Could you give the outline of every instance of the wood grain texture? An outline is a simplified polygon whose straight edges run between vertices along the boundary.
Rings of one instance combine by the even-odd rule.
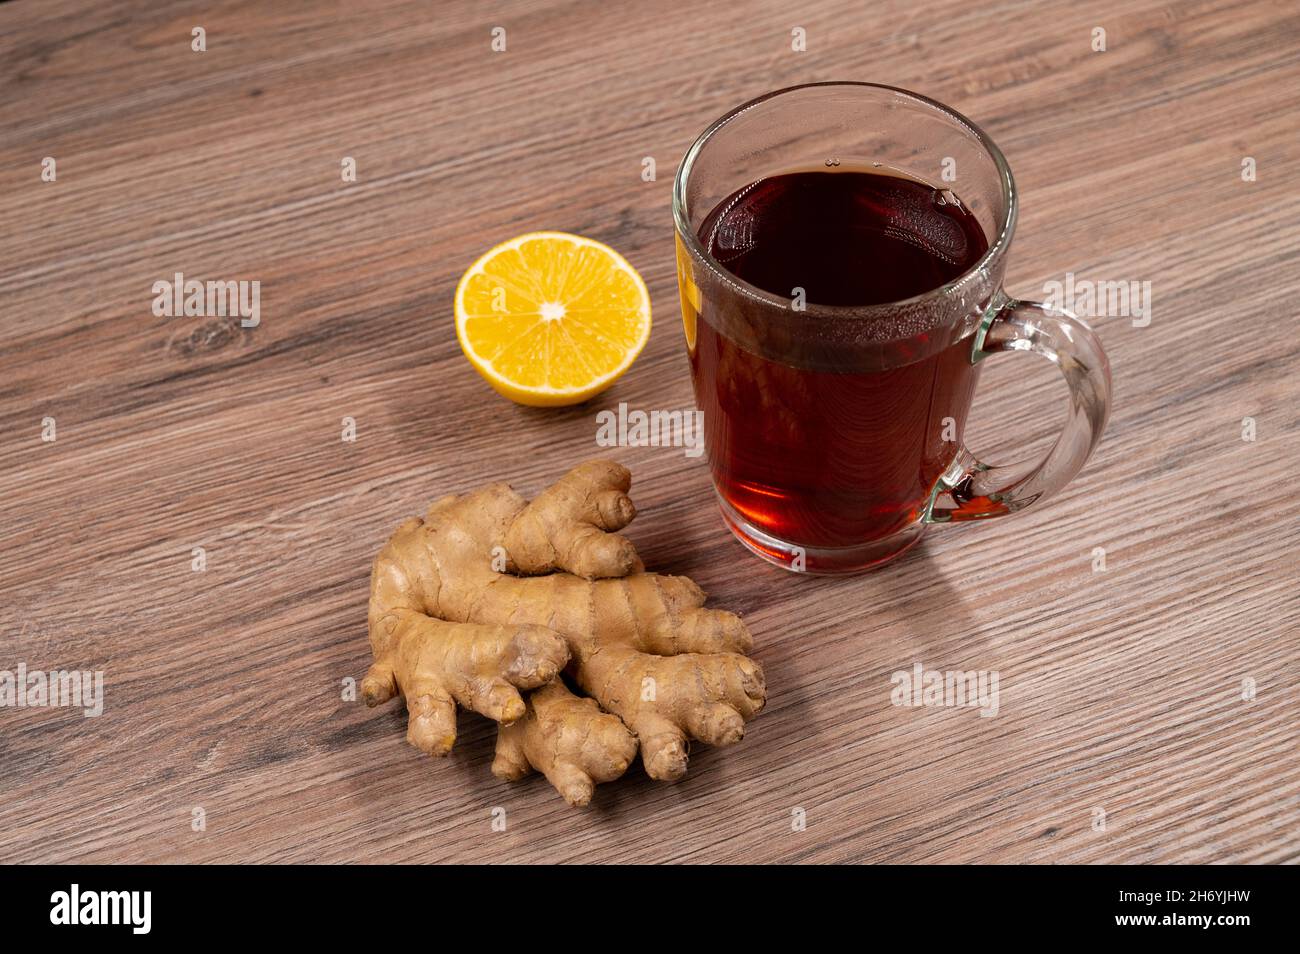
[[[150,3],[58,0],[0,5],[0,667],[104,669],[105,713],[95,720],[66,709],[0,709],[0,861],[1276,862],[1300,859],[1298,500],[1289,487],[1300,461],[1300,342],[1295,309],[1300,249],[1300,7],[1271,2],[988,2],[625,4],[597,2]],[[916,88],[976,118],[1012,161],[1024,200],[1006,287],[1028,298],[1061,276],[1152,282],[1152,323],[1097,319],[1115,374],[1115,413],[1099,453],[1061,497],[1015,518],[937,531],[896,565],[856,579],[796,578],[748,557],[719,524],[704,463],[659,448],[624,450],[641,516],[630,533],[650,567],[691,576],[752,628],[771,700],[738,748],[696,751],[683,783],[652,784],[637,765],[581,812],[568,808],[540,778],[510,786],[491,777],[492,728],[467,715],[452,757],[431,762],[404,743],[404,713],[341,701],[340,682],[368,665],[365,618],[370,560],[393,526],[438,495],[504,477],[531,493],[594,450],[595,412],[604,407],[676,408],[691,403],[672,259],[671,172],[694,135],[729,107],[769,88],[840,77]],[[585,407],[536,412],[500,400],[467,366],[455,341],[450,304],[458,274],[490,244],[541,227],[584,233],[622,250],[648,281],[657,322],[645,354],[615,388]],[[990,361],[976,405],[970,443],[995,461],[1051,440],[1065,390],[1049,364],[1018,356]],[[151,315],[153,281],[186,276],[261,281],[261,325]],[[999,671],[1001,712],[893,707],[890,674],[913,665]],[[494,25],[508,27],[508,52],[489,50]],[[356,157],[358,182],[341,182],[341,157]],[[790,51],[791,27],[807,29],[808,52]],[[358,441],[339,440],[343,416],[356,418]],[[658,181],[640,180],[643,156],[658,160]],[[207,29],[207,52],[190,51],[194,25]],[[207,572],[190,571],[194,546],[207,548]],[[490,831],[494,806],[508,810],[507,832]],[[1258,181],[1241,180],[1242,157],[1256,157]],[[44,156],[57,158],[57,181],[40,181]],[[57,441],[41,441],[42,418],[57,419]],[[1107,51],[1091,50],[1093,27],[1107,29]]]

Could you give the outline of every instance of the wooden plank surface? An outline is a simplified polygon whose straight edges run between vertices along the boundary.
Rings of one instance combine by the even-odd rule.
[[[1300,250],[1300,7],[1272,2],[990,2],[618,4],[600,2],[116,3],[20,0],[0,10],[0,669],[103,669],[104,715],[52,708],[0,708],[0,861],[1278,862],[1300,858],[1298,521],[1291,483],[1300,459],[1300,341],[1295,310]],[[1151,324],[1097,318],[1115,373],[1115,413],[1098,455],[1060,498],[1015,518],[936,531],[899,563],[857,579],[792,577],[748,557],[719,524],[704,463],[670,449],[624,449],[641,517],[629,532],[651,568],[689,575],[753,629],[771,700],[737,748],[696,751],[683,783],[653,784],[636,765],[583,812],[567,808],[543,780],[506,785],[490,776],[493,731],[467,716],[454,754],[435,763],[407,747],[399,706],[375,712],[341,698],[341,682],[366,670],[365,605],[371,557],[395,525],[439,494],[506,477],[530,493],[594,451],[595,413],[605,407],[680,408],[691,402],[672,264],[671,174],[690,139],[724,110],[767,89],[833,77],[911,87],[953,105],[988,128],[1013,163],[1024,202],[1006,287],[1029,298],[1062,276],[1152,283]],[[628,375],[591,405],[555,412],[518,408],[494,396],[461,358],[450,303],[458,275],[487,246],[541,227],[581,232],[621,249],[647,279],[657,320],[649,346]],[[975,408],[970,443],[995,461],[1046,444],[1059,423],[1064,390],[1051,366],[1018,356],[990,361]],[[914,665],[999,671],[999,714],[891,706],[891,674]],[[151,284],[180,271],[193,278],[261,281],[261,323],[153,316]],[[507,27],[507,52],[491,52],[492,27]],[[356,158],[357,182],[341,182],[342,157]],[[807,52],[791,51],[792,28],[807,30]],[[643,157],[656,158],[658,180],[641,181]],[[192,547],[206,548],[207,571],[191,570]],[[344,416],[357,421],[357,441],[339,439]],[[191,50],[192,27],[206,29],[207,51]],[[492,808],[506,808],[507,831],[492,831]],[[56,181],[41,181],[43,157],[56,158]]]

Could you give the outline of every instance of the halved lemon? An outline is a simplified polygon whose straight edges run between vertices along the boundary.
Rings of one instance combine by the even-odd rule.
[[[577,404],[603,391],[627,370],[648,341],[651,324],[650,298],[642,278],[620,254],[600,242],[564,232],[531,232],[502,243],[482,255],[461,278],[455,295],[456,334],[468,360],[496,391],[519,403],[538,407]]]

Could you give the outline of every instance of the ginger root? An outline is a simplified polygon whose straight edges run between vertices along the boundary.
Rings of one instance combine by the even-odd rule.
[[[590,461],[575,468],[530,503],[504,483],[434,502],[424,519],[412,518],[401,525],[375,559],[368,624],[374,662],[363,682],[363,696],[371,707],[401,694],[408,708],[408,741],[428,754],[445,755],[454,744],[456,704],[500,722],[493,772],[510,781],[539,770],[572,805],[587,805],[595,785],[621,776],[639,749],[647,775],[660,780],[677,780],[686,772],[689,738],[720,746],[737,742],[766,699],[762,669],[746,655],[753,646],[749,631],[734,614],[704,608],[705,595],[690,579],[646,573],[631,543],[617,533],[634,518],[628,470],[610,461]],[[574,695],[560,672],[586,697]]]

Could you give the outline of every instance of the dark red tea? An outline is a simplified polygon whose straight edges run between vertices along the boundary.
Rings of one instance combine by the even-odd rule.
[[[724,332],[726,321],[757,321],[753,317],[711,315],[706,304],[698,320],[691,362],[698,406],[703,410],[714,480],[725,500],[751,524],[785,541],[809,547],[848,547],[889,536],[915,521],[938,478],[954,457],[976,379],[969,337],[908,363],[906,355],[882,368],[819,368],[814,361],[798,366],[764,357]],[[909,178],[873,172],[829,169],[780,175],[760,180],[725,199],[702,223],[698,237],[714,258],[735,275],[774,295],[795,300],[802,288],[807,305],[862,306],[899,302],[941,287],[971,269],[988,249],[986,237],[973,214],[949,192]]]

